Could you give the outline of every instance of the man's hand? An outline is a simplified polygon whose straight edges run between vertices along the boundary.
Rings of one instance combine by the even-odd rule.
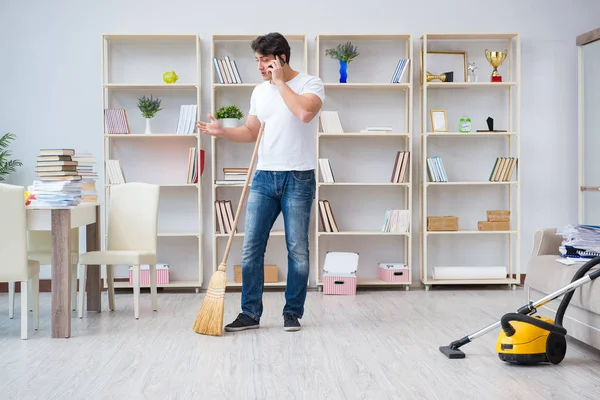
[[[223,136],[225,132],[224,129],[218,120],[215,119],[212,114],[208,114],[209,122],[207,123],[202,121],[198,121],[197,124],[198,130],[204,133],[212,136],[221,137]]]
[[[275,59],[270,62],[270,66],[268,68],[271,72],[271,79],[274,84],[283,83],[284,83],[284,73],[282,64],[280,62],[277,57]]]

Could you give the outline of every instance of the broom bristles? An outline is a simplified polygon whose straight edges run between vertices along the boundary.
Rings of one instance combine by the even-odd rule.
[[[220,265],[218,269],[211,278],[208,289],[194,324],[193,329],[196,333],[215,336],[222,336],[224,315],[224,298],[226,283],[225,265]]]

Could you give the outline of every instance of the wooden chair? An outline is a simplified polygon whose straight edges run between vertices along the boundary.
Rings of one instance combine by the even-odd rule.
[[[114,265],[123,264],[133,266],[134,317],[139,319],[140,275],[140,265],[150,265],[151,294],[153,311],[157,311],[156,260],[159,200],[159,185],[135,182],[112,186],[109,208],[108,235],[108,242],[107,249],[103,251],[93,251],[80,254],[79,259],[79,289],[78,306],[79,318],[83,317],[85,287],[86,285],[87,265],[106,265],[109,302],[109,309],[114,311]]]
[[[32,289],[33,314],[35,331],[39,328],[39,277],[40,265],[38,261],[27,259],[27,228],[25,202],[24,196],[25,188],[20,186],[0,184],[0,233],[0,282],[9,282],[9,317],[14,318],[14,282],[20,282],[21,298],[21,339],[28,339],[28,319],[29,305],[28,286]]]

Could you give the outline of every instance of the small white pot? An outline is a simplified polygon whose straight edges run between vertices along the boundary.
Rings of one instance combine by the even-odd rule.
[[[148,118],[146,118],[145,134],[150,134],[152,133],[151,128],[150,119]]]
[[[220,121],[223,127],[228,128],[234,128],[238,127],[239,123],[239,120],[235,118],[223,118],[225,119],[221,119]]]

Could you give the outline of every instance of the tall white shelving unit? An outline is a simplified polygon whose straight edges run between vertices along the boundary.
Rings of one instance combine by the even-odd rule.
[[[169,264],[170,283],[158,286],[174,288],[195,288],[197,292],[203,284],[202,176],[198,175],[198,184],[187,183],[189,148],[202,149],[202,138],[195,129],[193,134],[176,134],[177,130],[181,105],[196,104],[198,112],[196,118],[201,114],[201,60],[200,39],[197,34],[102,34],[102,116],[105,213],[103,232],[106,245],[110,195],[113,184],[109,184],[107,160],[118,160],[126,182],[146,182],[161,185],[159,217],[157,263]],[[108,108],[125,109],[131,134],[108,134],[104,125],[104,111]],[[145,134],[145,121],[137,107],[137,99],[144,96],[160,97],[162,110],[151,120],[152,134]],[[129,288],[127,266],[117,266],[115,273],[115,287]],[[168,84],[163,82],[163,73],[173,70],[180,76],[176,83]]]
[[[235,104],[243,111],[244,117],[239,123],[244,124],[250,105],[250,97],[255,86],[263,81],[258,71],[254,55],[250,45],[253,40],[263,33],[255,34],[216,34],[212,36],[210,65],[211,71],[211,110],[213,114],[222,106]],[[217,218],[215,204],[217,200],[230,200],[234,217],[238,206],[243,184],[216,184],[224,179],[223,168],[248,168],[255,143],[239,143],[211,137],[212,200],[213,273],[221,261],[229,237],[229,233],[220,233]],[[265,255],[265,264],[276,264],[278,268],[278,282],[266,282],[264,288],[285,288],[287,276],[287,253],[281,213],[271,232]],[[227,287],[241,287],[241,283],[234,282],[234,265],[240,265],[244,233],[244,219],[247,201],[243,204],[233,244],[228,258],[227,273]],[[283,34],[289,42],[291,49],[290,64],[293,68],[302,72],[308,72],[306,38],[304,34]],[[223,59],[227,57],[235,62],[241,79],[241,83],[220,83],[213,60]]]
[[[420,280],[428,291],[431,285],[474,284],[507,284],[513,288],[520,283],[520,167],[520,40],[518,34],[487,33],[483,34],[425,34],[420,39],[420,56],[422,60],[419,73],[421,110],[421,153],[419,173],[421,207],[420,212]],[[507,272],[506,277],[492,278],[479,277],[471,278],[434,279],[433,268],[436,266],[481,267],[505,267]],[[508,230],[478,230],[478,221],[486,221],[487,210],[510,210],[510,226]],[[510,179],[502,181],[490,180],[497,157],[516,157],[519,161]],[[427,216],[458,216],[458,230],[446,231],[430,231],[427,227]],[[493,51],[507,50],[507,57],[497,71],[502,75],[502,82],[491,82],[490,78],[493,68],[486,59],[486,49]],[[442,159],[447,181],[432,181],[428,176],[427,158],[437,156]],[[432,131],[430,110],[446,110],[448,131]],[[464,53],[464,67],[473,62],[477,65],[475,81],[468,81],[456,60]],[[448,71],[452,65],[455,78],[453,82],[442,82],[438,79],[427,82],[426,72],[438,75]],[[471,117],[472,132],[459,132],[459,119],[464,116]],[[489,116],[494,119],[494,131],[489,131],[486,121]],[[436,54],[435,62],[429,59],[428,54]],[[440,53],[450,55],[445,59],[439,58]]]
[[[357,275],[357,286],[403,286],[408,290],[412,280],[411,266],[412,230],[412,173],[413,85],[412,80],[414,60],[411,34],[321,34],[316,37],[316,73],[324,82],[326,100],[321,110],[338,112],[344,133],[328,133],[319,128],[317,147],[317,158],[328,158],[335,179],[333,183],[324,181],[319,166],[315,205],[315,242],[313,273],[318,288],[322,291],[324,258],[328,251],[355,251],[360,254]],[[326,50],[348,41],[357,46],[360,55],[348,65],[348,79],[346,83],[339,83],[339,62],[326,55]],[[400,262],[407,265],[408,282],[388,282],[377,279],[379,262]],[[383,232],[386,209],[408,209],[408,233]],[[391,178],[397,151],[410,151],[409,164],[405,180],[400,183],[392,183]],[[328,232],[323,229],[318,200],[329,200],[339,232]],[[401,83],[391,83],[396,68],[401,58],[410,60]],[[392,126],[392,132],[360,132],[368,126]]]

